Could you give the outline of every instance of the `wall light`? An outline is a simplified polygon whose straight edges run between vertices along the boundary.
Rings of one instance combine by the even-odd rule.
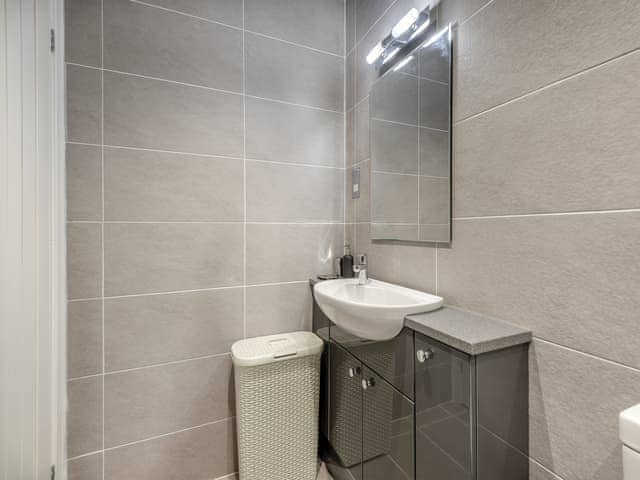
[[[411,28],[411,26],[415,23],[419,16],[419,11],[415,8],[411,8],[405,16],[400,19],[392,29],[391,33],[394,38],[398,38],[400,37]]]

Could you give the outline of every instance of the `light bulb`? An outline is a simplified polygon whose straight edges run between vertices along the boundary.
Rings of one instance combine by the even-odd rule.
[[[413,8],[407,12],[407,14],[399,20],[393,28],[391,33],[394,38],[398,38],[404,34],[415,22],[418,18],[419,14],[418,10],[415,8]]]
[[[430,22],[430,18],[428,16],[425,21],[412,33],[409,39],[410,40],[412,40],[419,35],[429,26]]]
[[[414,55],[410,55],[397,64],[393,69],[393,71],[397,71],[399,70],[409,63],[414,59]]]
[[[366,60],[368,64],[372,64],[381,56],[384,51],[384,49],[381,43],[378,43],[371,49],[366,58]]]

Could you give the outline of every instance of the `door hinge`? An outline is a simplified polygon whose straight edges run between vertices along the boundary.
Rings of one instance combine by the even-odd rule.
[[[51,467],[50,480],[55,480],[56,473],[55,466],[56,465],[52,465]]]
[[[50,29],[50,51],[53,52],[55,51],[55,31],[54,29]]]

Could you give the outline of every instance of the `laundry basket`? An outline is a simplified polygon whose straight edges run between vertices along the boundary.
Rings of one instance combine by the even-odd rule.
[[[240,480],[315,480],[317,464],[318,416],[320,367],[320,358],[323,346],[322,340],[311,332],[293,332],[241,340],[234,343],[231,350],[234,367],[236,399],[239,469]]]

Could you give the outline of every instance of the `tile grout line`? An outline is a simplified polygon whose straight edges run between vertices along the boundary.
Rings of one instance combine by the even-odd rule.
[[[71,66],[96,70],[101,70],[105,72],[162,82],[180,85],[192,88],[197,88],[216,92],[224,94],[242,96],[243,92],[222,89],[196,84],[141,74],[98,67],[71,62],[65,62],[66,66]],[[311,105],[307,105],[288,101],[274,98],[263,97],[249,94],[244,94],[247,98],[251,98],[261,100],[314,110],[322,111],[340,115],[344,113],[342,111]]]
[[[105,218],[105,176],[104,145],[105,141],[104,134],[105,111],[104,91],[104,0],[100,1],[100,31],[101,35],[100,42],[100,54],[101,58],[100,62],[101,94],[101,132],[100,136],[101,146],[101,201],[102,207],[101,240],[101,311],[102,371],[101,381],[102,387],[102,410],[101,415],[102,431],[101,446],[103,451],[102,456],[102,480],[105,480],[105,465],[106,455],[104,454],[105,442],[105,396],[106,398],[105,385],[106,357],[105,350],[105,303],[104,299],[105,291],[105,226],[104,222]]]
[[[341,55],[336,53],[310,46],[294,42],[286,39],[255,31],[246,29],[245,24],[245,8],[244,1],[242,7],[243,15],[242,27],[240,27],[222,22],[191,14],[177,10],[152,4],[139,0],[129,0],[133,3],[160,10],[188,17],[208,23],[225,27],[258,36],[281,42],[320,53],[332,56],[341,57]]]
[[[247,135],[246,126],[246,42],[245,19],[245,0],[242,0],[242,67],[243,75],[242,79],[243,101],[243,287],[242,291],[243,295],[243,315],[242,338],[247,338],[247,242],[247,156],[246,139]]]
[[[591,210],[561,212],[535,213],[513,214],[479,216],[459,217],[452,217],[452,221],[484,220],[500,219],[517,218],[538,217],[568,216],[581,215],[595,215],[608,214],[631,213],[640,213],[640,208],[632,208],[628,209]]]
[[[140,225],[149,224],[153,225],[172,224],[194,224],[217,225],[243,225],[243,220],[231,221],[209,221],[187,220],[164,221],[152,220],[109,220],[102,222],[99,220],[68,220],[66,224],[142,224]],[[338,225],[344,222],[338,220],[330,221],[285,221],[279,222],[247,221],[247,225]]]

